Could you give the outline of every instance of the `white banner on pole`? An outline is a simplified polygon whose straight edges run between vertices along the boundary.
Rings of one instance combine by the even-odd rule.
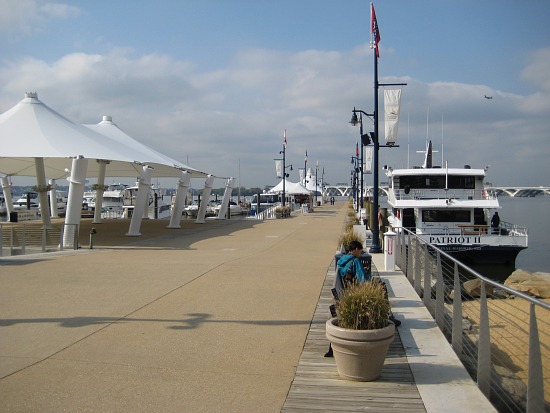
[[[364,168],[364,172],[368,173],[372,173],[372,165],[373,151],[373,147],[371,146],[367,146],[365,147]]]
[[[305,185],[305,172],[304,174],[305,169],[300,169],[299,172],[299,178],[300,182],[304,182]]]
[[[400,107],[401,89],[384,89],[384,97],[385,119],[385,140],[386,144],[391,145],[396,144],[397,140],[399,117]]]
[[[276,176],[277,178],[281,178],[283,177],[282,166],[282,160],[276,160],[275,162]]]

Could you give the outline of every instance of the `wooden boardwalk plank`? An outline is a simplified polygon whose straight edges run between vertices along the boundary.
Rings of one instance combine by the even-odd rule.
[[[427,413],[413,378],[398,331],[390,347],[380,378],[372,382],[356,382],[344,380],[338,375],[334,359],[323,357],[329,345],[325,335],[325,322],[330,317],[329,307],[332,302],[331,289],[335,278],[334,263],[329,268],[327,274],[305,344],[296,371],[294,379],[281,412],[286,413],[319,412],[358,412],[397,413],[401,412],[414,413]]]

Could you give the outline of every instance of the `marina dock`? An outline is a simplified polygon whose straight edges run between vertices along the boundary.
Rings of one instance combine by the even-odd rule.
[[[183,219],[181,229],[166,229],[167,221],[144,220],[140,237],[125,237],[129,220],[111,220],[97,226],[84,219],[80,231],[81,248],[76,250],[0,258],[0,412],[368,412],[450,412],[495,411],[469,376],[401,271],[384,272],[383,254],[373,254],[373,262],[387,285],[394,314],[401,322],[379,380],[365,383],[345,381],[339,377],[333,359],[322,357],[329,346],[323,330],[329,316],[330,290],[334,276],[334,256],[345,219],[346,203],[317,207],[313,213],[295,213],[291,218],[272,220],[207,220],[204,225]],[[92,226],[97,229],[93,249],[89,249],[87,239]]]

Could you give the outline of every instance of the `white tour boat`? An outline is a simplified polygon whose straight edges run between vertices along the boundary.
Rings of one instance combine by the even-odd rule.
[[[495,194],[485,190],[484,185],[486,169],[473,169],[467,165],[461,168],[439,167],[432,167],[432,151],[431,142],[427,145],[424,166],[404,169],[388,169],[386,173],[389,182],[388,203],[392,208],[388,212],[390,225],[397,231],[402,227],[409,229],[421,238],[467,264],[501,264],[515,266],[515,260],[519,252],[527,247],[528,243],[527,229],[502,221],[492,227],[491,223],[494,215],[500,207],[499,202]]]

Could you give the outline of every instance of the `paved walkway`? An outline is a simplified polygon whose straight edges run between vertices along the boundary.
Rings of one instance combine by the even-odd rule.
[[[129,221],[111,221],[97,226],[93,250],[87,249],[90,221],[82,221],[80,250],[0,259],[0,412],[254,412],[313,411],[306,408],[292,410],[285,402],[293,393],[308,337],[317,326],[312,320],[321,318],[323,286],[333,266],[333,258],[344,222],[346,208],[338,205],[318,207],[312,214],[298,214],[289,219],[265,221],[208,220],[204,225],[185,220],[181,229],[165,229],[167,222],[145,221],[139,238],[125,237]],[[432,386],[449,385],[455,389],[451,394],[475,400],[476,410],[463,409],[454,411],[491,411],[479,407],[473,384],[463,380],[462,371],[453,365],[454,377],[447,377],[444,366],[433,363],[440,349],[426,355],[413,328],[415,315],[407,312],[414,297],[401,296],[401,292],[408,294],[401,273],[388,273],[396,315],[406,320],[400,330],[405,352],[415,353],[409,363],[419,392],[428,412],[432,412],[446,389]],[[425,320],[419,319],[416,328],[428,330]],[[335,378],[341,386],[358,385]],[[414,342],[409,349],[405,343],[407,335]],[[359,411],[376,411],[365,405]],[[426,364],[430,374],[423,373]]]

